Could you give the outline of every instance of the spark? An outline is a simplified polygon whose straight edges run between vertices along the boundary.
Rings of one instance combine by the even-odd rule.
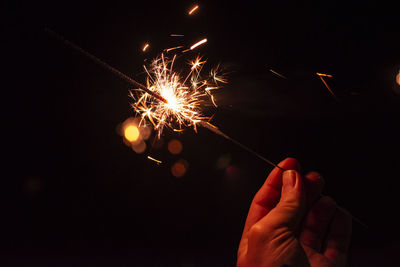
[[[171,37],[184,37],[184,35],[182,34],[170,34]]]
[[[182,76],[181,73],[174,70],[176,55],[171,58],[169,58],[161,54],[161,56],[153,60],[150,66],[143,66],[147,75],[146,89],[154,95],[161,96],[157,99],[152,97],[145,91],[137,89],[136,94],[130,93],[135,102],[132,106],[141,119],[139,125],[149,123],[153,125],[154,129],[158,131],[159,138],[164,128],[167,127],[179,132],[186,127],[193,127],[196,132],[197,124],[202,121],[209,118],[203,114],[203,108],[210,100],[216,106],[215,100],[210,91],[218,89],[219,87],[216,81],[226,81],[217,75],[217,71],[211,72],[215,75],[202,76],[201,70],[206,62],[202,57],[198,56],[193,60],[188,62],[187,75]],[[165,101],[158,100],[163,98]]]
[[[162,163],[162,161],[156,159],[150,156],[147,156],[148,159],[153,161],[157,163],[158,165]]]
[[[182,48],[184,46],[175,46],[177,47],[173,47],[165,49],[164,51],[168,52],[174,50]]]
[[[207,42],[207,39],[206,38],[202,39],[201,41],[199,41],[191,46],[190,49],[191,50],[192,50],[201,45]]]
[[[198,56],[197,56],[195,60],[194,61],[190,61],[190,63],[191,67],[192,65],[191,70],[195,70],[201,67],[202,65],[203,64],[207,62],[205,61],[201,61],[202,58]]]
[[[330,87],[326,82],[323,77],[333,77],[333,76],[329,74],[325,74],[319,73],[317,71],[316,75],[318,75],[321,80],[332,96],[339,102],[340,102],[340,101],[336,95],[335,95],[333,91]]]
[[[328,74],[319,73],[317,72],[316,74],[321,77],[321,76],[326,77],[334,77],[332,75]]]
[[[143,47],[142,50],[144,52],[148,49],[149,45],[147,42]]]
[[[191,15],[200,7],[197,5],[194,6],[194,7],[189,10],[188,14]]]
[[[278,76],[284,79],[286,79],[288,78],[283,75],[271,69],[269,69],[269,71]]]

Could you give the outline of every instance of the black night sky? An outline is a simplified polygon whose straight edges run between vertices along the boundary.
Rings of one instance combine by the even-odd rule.
[[[7,1],[2,4],[2,86],[3,148],[2,194],[0,245],[0,266],[234,266],[238,244],[251,199],[272,168],[228,141],[204,129],[195,132],[190,129],[181,134],[167,130],[162,137],[164,145],[138,155],[125,144],[115,128],[126,119],[135,115],[128,96],[129,85],[44,32],[43,28],[47,26],[140,82],[144,82],[143,68],[144,60],[156,57],[162,49],[180,44],[189,45],[207,36],[208,43],[196,51],[206,57],[211,65],[220,63],[227,70],[229,83],[215,95],[219,102],[213,121],[222,130],[275,162],[290,156],[300,160],[304,173],[313,170],[321,172],[326,181],[325,193],[369,225],[368,230],[355,223],[348,266],[397,266],[400,243],[397,214],[399,201],[400,86],[395,82],[400,69],[400,25],[394,1],[339,3],[335,1],[198,1],[200,8],[194,16],[188,16],[187,12],[195,1],[92,1]],[[190,164],[187,172],[181,179],[171,175],[171,166],[181,158]],[[171,155],[166,148],[171,139],[179,139],[184,146],[181,155]],[[333,74],[325,79],[340,100],[336,102],[315,72]],[[228,170],[216,168],[220,156],[230,159]],[[149,153],[164,163],[159,166],[146,158]],[[179,40],[169,37],[171,33],[185,34]],[[151,44],[144,54],[140,48],[146,41]],[[274,75],[270,68],[284,75],[287,80]]]

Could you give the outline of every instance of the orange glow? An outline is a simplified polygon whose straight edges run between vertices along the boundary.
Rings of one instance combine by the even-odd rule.
[[[130,142],[134,142],[138,140],[140,135],[139,129],[134,125],[128,125],[124,130],[124,137]]]
[[[183,148],[183,147],[182,143],[178,140],[174,139],[175,140],[171,140],[168,144],[168,149],[170,153],[176,155],[181,153]]]
[[[191,50],[192,50],[197,47],[207,42],[207,41],[206,37],[205,39],[203,39],[200,41],[199,41],[191,46],[190,49]]]
[[[397,84],[400,86],[400,69],[399,72],[397,76],[396,77]]]
[[[147,42],[143,47],[142,50],[144,52],[148,49],[149,45]]]
[[[321,76],[328,77],[334,77],[332,75],[328,74],[319,73],[317,72],[316,74],[321,77]]]
[[[134,151],[139,154],[143,153],[146,149],[146,147],[147,147],[145,142],[144,141],[140,141],[142,142],[139,142],[139,144],[132,144],[132,146],[131,146]]]
[[[175,177],[179,178],[185,175],[186,171],[187,173],[188,163],[184,160],[180,160],[174,164],[171,168],[171,172]]]
[[[188,14],[191,15],[200,7],[197,5],[194,6],[194,7],[189,10]]]

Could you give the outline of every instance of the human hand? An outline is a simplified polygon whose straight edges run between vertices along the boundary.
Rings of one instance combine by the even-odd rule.
[[[289,266],[336,267],[345,266],[347,253],[351,235],[352,221],[350,215],[339,209],[333,200],[329,197],[320,197],[324,182],[318,173],[312,172],[301,178],[299,171],[299,164],[295,159],[287,158],[278,165],[287,171],[277,168],[272,171],[264,184],[255,196],[251,204],[238,250],[237,267],[256,267],[260,266],[273,267]]]

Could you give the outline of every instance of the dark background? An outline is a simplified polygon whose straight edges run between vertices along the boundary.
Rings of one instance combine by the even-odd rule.
[[[189,45],[207,36],[208,44],[198,49],[213,64],[220,62],[229,72],[229,84],[215,95],[221,104],[215,111],[214,123],[227,133],[276,162],[290,156],[298,158],[304,171],[316,170],[322,173],[326,181],[325,192],[367,224],[368,230],[355,223],[349,266],[397,266],[400,246],[398,225],[399,165],[399,122],[400,86],[394,82],[400,67],[399,19],[393,2],[357,2],[338,4],[336,0],[317,3],[311,1],[244,1],[240,2],[200,1],[197,14],[189,17],[186,13],[193,3],[189,1],[94,2],[62,1],[8,1],[2,3],[2,82],[3,154],[1,224],[1,266],[233,266],[243,225],[251,199],[263,182],[271,167],[220,137],[201,128],[197,134],[190,129],[183,134],[166,131],[163,136],[164,144],[177,137],[183,144],[183,152],[178,156],[170,155],[165,146],[144,154],[137,154],[125,145],[116,131],[117,125],[134,114],[128,96],[129,85],[43,32],[43,26],[47,25],[123,72],[143,82],[142,65],[145,58],[152,59],[163,49],[179,43]],[[175,178],[170,171],[171,165],[182,157],[190,163],[185,177]],[[325,79],[340,99],[336,102],[315,73],[330,73],[334,77]],[[220,155],[230,155],[230,171],[215,168]],[[146,158],[149,153],[164,162],[158,166]],[[169,37],[170,32],[185,34],[181,41]],[[140,50],[146,40],[152,45],[146,54]],[[282,73],[289,79],[278,78],[269,69]]]

